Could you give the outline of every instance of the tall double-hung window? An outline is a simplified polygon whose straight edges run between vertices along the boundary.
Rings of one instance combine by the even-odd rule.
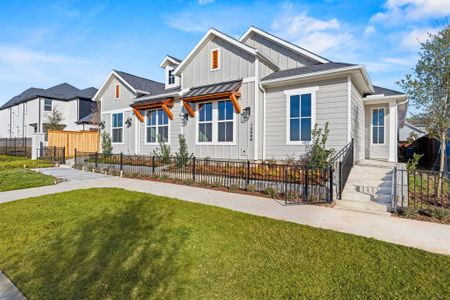
[[[207,103],[203,103],[199,104],[198,115],[199,113],[198,120],[198,142],[212,142],[213,138],[212,136],[213,134],[213,104],[214,103],[211,102]]]
[[[168,117],[166,113],[163,109],[153,110],[149,111],[147,115],[146,128],[146,143],[154,143],[163,142],[167,143],[169,140],[169,121]]]
[[[115,113],[113,114],[112,115],[112,143],[123,143],[123,113]]]
[[[385,115],[385,109],[383,108],[376,108],[372,110],[372,144],[384,144],[385,134],[385,125],[384,121]]]
[[[225,100],[197,104],[198,105],[197,134],[197,143],[229,144],[234,143],[235,125],[234,115],[235,116],[233,105],[231,101]]]
[[[286,126],[287,130],[286,134],[287,144],[300,144],[307,143],[311,141],[312,130],[315,120],[314,121],[315,94],[318,88],[308,88],[304,89],[285,91],[287,99],[287,119]]]

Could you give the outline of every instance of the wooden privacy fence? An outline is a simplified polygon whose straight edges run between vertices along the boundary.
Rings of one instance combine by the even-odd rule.
[[[74,149],[85,152],[94,152],[99,151],[99,131],[74,131],[52,130],[48,130],[48,147],[65,147],[65,157],[74,157]]]

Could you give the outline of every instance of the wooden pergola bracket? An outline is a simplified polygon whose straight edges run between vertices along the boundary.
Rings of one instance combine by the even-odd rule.
[[[188,102],[184,101],[182,101],[183,103],[184,108],[185,108],[190,116],[190,117],[194,117],[195,115],[195,113],[193,109]]]
[[[165,111],[168,116],[170,120],[173,120],[173,114],[170,110],[166,104],[162,104],[161,108]]]
[[[229,97],[233,105],[236,112],[237,113],[241,113],[241,108],[237,98],[237,96],[235,92],[233,92]]]
[[[133,111],[136,116],[140,122],[144,122],[144,118],[138,109],[134,108],[133,107]]]

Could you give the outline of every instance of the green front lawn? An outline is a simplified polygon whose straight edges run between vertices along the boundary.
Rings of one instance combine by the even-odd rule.
[[[42,186],[50,185],[54,183],[54,179],[53,177],[29,170],[28,168],[49,167],[52,165],[50,164],[40,163],[36,160],[32,160],[27,158],[0,155],[0,192]]]
[[[347,234],[249,215],[215,207],[117,189],[92,189],[64,193],[0,204],[0,267],[24,293],[30,299],[90,299],[209,298],[334,298],[450,298],[450,257],[433,254],[423,251]]]
[[[2,170],[6,170],[18,168],[30,168],[49,167],[53,165],[51,164],[38,162],[38,160],[32,160],[28,158],[20,157],[8,156],[4,155],[0,155],[0,171]]]
[[[55,179],[51,176],[36,172],[28,169],[24,169],[16,168],[17,169],[4,170],[0,170],[0,192],[20,189],[36,187],[45,186],[54,184]]]

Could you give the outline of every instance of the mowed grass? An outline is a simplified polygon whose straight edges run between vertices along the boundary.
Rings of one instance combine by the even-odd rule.
[[[40,163],[36,160],[32,160],[27,158],[0,155],[0,192],[20,189],[43,186],[54,184],[54,177],[46,175],[27,169],[29,168],[48,167],[52,165],[48,164]]]
[[[201,298],[205,299],[320,298],[336,299],[397,298],[411,299],[428,298],[450,298],[450,257],[361,237],[249,215],[220,208],[185,202],[179,200],[116,189],[92,189],[75,191],[0,204],[0,267],[29,299],[98,299]]]

